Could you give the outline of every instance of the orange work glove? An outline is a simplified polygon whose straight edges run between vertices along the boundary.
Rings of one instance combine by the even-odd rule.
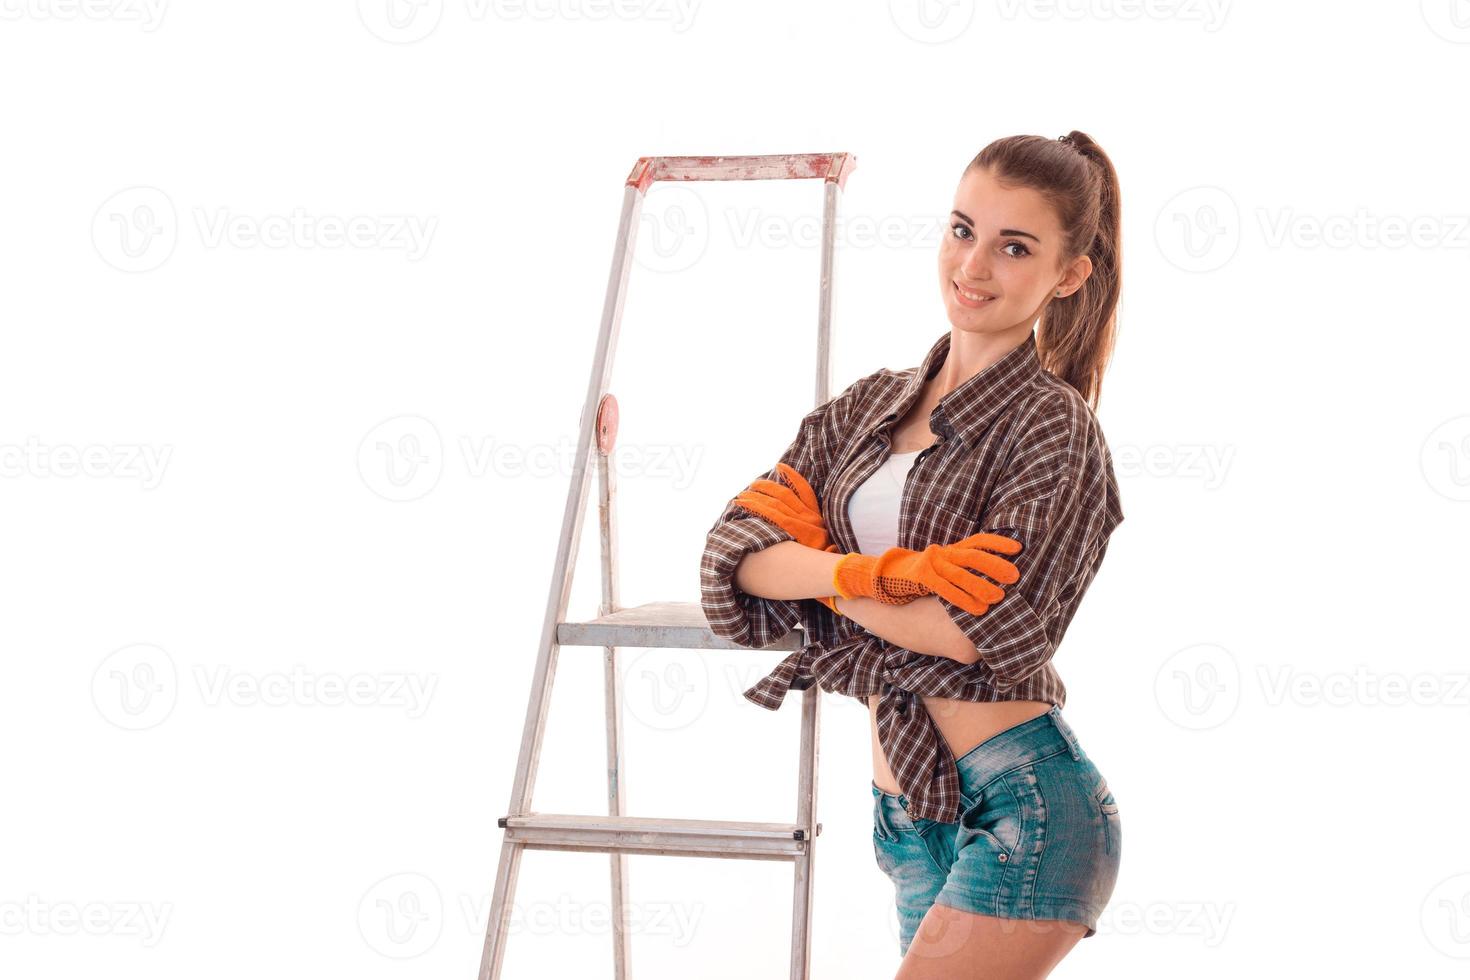
[[[849,598],[864,596],[889,604],[904,604],[928,594],[935,594],[975,615],[981,615],[1005,596],[1002,588],[965,569],[974,569],[999,582],[1011,584],[1019,580],[1019,572],[1013,564],[989,551],[1012,555],[1019,554],[1022,546],[1018,540],[982,531],[949,545],[932,544],[920,552],[895,546],[876,557],[853,553],[845,555],[834,571],[834,586],[839,596]]]
[[[829,541],[816,495],[806,479],[792,467],[784,463],[778,463],[775,468],[779,477],[789,485],[766,479],[758,479],[733,500],[738,506],[767,520],[791,534],[795,540],[808,547],[835,553],[841,550]],[[834,596],[816,597],[840,616]]]
[[[830,544],[816,495],[804,477],[792,467],[784,463],[778,463],[775,468],[778,474],[790,487],[769,479],[757,479],[733,500],[736,505],[759,516],[789,533],[799,543],[817,550],[836,550]]]

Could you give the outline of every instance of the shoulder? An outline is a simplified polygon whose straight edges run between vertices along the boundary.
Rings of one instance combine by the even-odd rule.
[[[835,417],[845,422],[859,423],[879,413],[903,387],[917,369],[898,371],[888,368],[881,368],[852,382],[826,403],[818,411]]]
[[[1099,421],[1091,407],[1078,391],[1065,381],[1043,369],[1018,396],[1013,420],[1017,428],[1017,448],[1024,453],[1043,453],[1052,458],[1059,470],[1076,474],[1098,466],[1111,467],[1110,457]]]

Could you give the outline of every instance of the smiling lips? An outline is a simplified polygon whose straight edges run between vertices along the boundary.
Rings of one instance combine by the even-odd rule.
[[[957,283],[953,283],[958,298],[962,305],[974,308],[982,306],[995,298],[992,294],[969,291],[961,287]]]

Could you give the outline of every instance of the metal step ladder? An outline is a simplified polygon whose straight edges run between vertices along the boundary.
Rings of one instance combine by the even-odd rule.
[[[699,603],[657,602],[626,609],[619,606],[614,472],[608,462],[617,430],[617,402],[608,389],[643,197],[654,181],[715,181],[819,178],[825,181],[818,311],[815,407],[829,400],[831,292],[837,204],[857,158],[845,152],[723,157],[642,157],[627,179],[598,340],[579,424],[580,432],[508,812],[497,823],[504,831],[478,980],[500,980],[509,919],[522,853],[527,850],[595,851],[610,854],[614,968],[616,980],[631,980],[632,970],[624,910],[628,892],[627,855],[650,854],[789,861],[795,865],[789,977],[804,980],[809,977],[815,839],[822,827],[815,821],[819,718],[818,690],[807,684],[792,685],[803,689],[796,817],[791,824],[625,816],[622,771],[622,698],[617,659],[618,647],[747,650],[711,632]],[[608,815],[547,814],[530,809],[559,650],[564,646],[602,647],[604,656]],[[566,616],[586,503],[594,448],[598,475],[602,587],[598,617],[584,622],[567,622]],[[799,627],[764,650],[798,650],[804,641]]]

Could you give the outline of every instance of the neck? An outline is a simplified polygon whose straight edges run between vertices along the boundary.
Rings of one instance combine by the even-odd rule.
[[[1032,331],[1032,324],[1026,323],[998,332],[975,332],[952,329],[949,349],[935,377],[936,398],[941,398],[1001,359],[1026,340]]]

